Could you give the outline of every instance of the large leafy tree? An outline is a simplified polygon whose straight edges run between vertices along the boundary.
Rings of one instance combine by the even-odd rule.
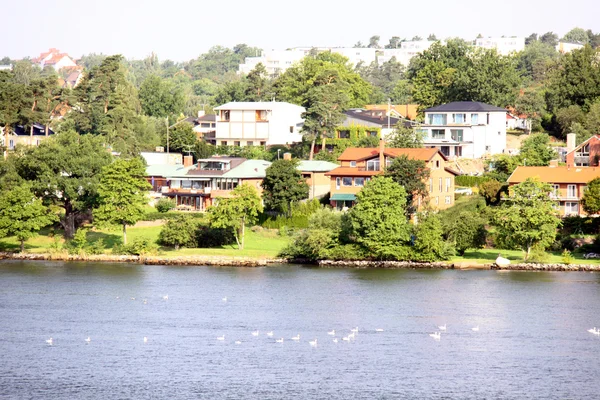
[[[401,122],[394,128],[391,134],[387,136],[386,141],[388,147],[395,148],[423,148],[423,137],[424,135],[413,128],[407,127]]]
[[[165,117],[173,115],[178,115],[183,112],[185,101],[182,90],[171,82],[163,79],[155,75],[150,75],[142,84],[139,91],[139,96],[142,109],[145,114],[149,116],[166,118]]]
[[[183,122],[170,129],[169,130],[169,150],[172,152],[193,152],[198,141],[196,134],[193,130],[193,126],[189,123]],[[162,140],[162,145],[166,147],[167,145],[166,133]]]
[[[554,241],[557,228],[560,224],[560,220],[554,207],[556,203],[550,196],[552,189],[550,185],[531,178],[511,188],[509,197],[503,202],[502,206],[497,208],[491,220],[496,227],[499,242],[510,248],[519,248],[525,253],[525,259],[528,259],[532,249],[535,247],[544,249]]]
[[[49,138],[36,147],[28,148],[18,157],[11,159],[15,166],[15,170],[23,180],[30,181],[35,195],[42,198],[46,204],[53,204],[62,208],[63,212],[60,222],[67,238],[72,238],[79,223],[88,218],[92,208],[97,204],[98,196],[97,189],[100,173],[103,167],[110,163],[112,157],[109,151],[104,147],[102,138],[89,135],[79,135],[74,132],[63,132]]]
[[[575,27],[565,34],[561,40],[566,42],[582,44],[584,45],[589,43],[590,39],[587,31],[579,27]]]
[[[428,196],[428,191],[425,183],[431,174],[424,161],[412,159],[404,155],[394,159],[390,165],[385,169],[385,175],[404,188],[406,195],[406,210],[409,215],[416,211],[416,199],[420,198],[425,200]]]
[[[550,139],[548,134],[542,133],[536,133],[538,134],[533,134],[522,143],[519,157],[523,165],[532,166],[545,166],[549,165],[550,161],[557,157],[557,153],[550,145]]]
[[[475,249],[482,248],[485,244],[486,234],[485,221],[477,211],[473,210],[466,210],[459,213],[450,223],[446,224],[446,230],[445,235],[454,245],[458,255],[463,256],[466,250],[473,248]]]
[[[231,192],[232,198],[219,198],[217,205],[210,207],[208,211],[211,227],[215,228],[232,229],[239,249],[242,250],[244,246],[245,231],[246,225],[253,224],[257,219],[259,213],[263,211],[260,196],[255,188],[247,184],[243,184],[238,186]]]
[[[29,95],[30,94],[26,85],[21,83],[16,82],[14,74],[9,71],[0,71],[0,125],[4,130],[4,145],[6,150],[8,146],[9,137],[14,125],[18,123],[26,123],[28,119],[28,113],[30,105]],[[5,150],[5,158],[7,154]]]
[[[410,239],[411,229],[405,216],[406,206],[406,192],[403,187],[388,177],[376,177],[365,184],[364,188],[357,194],[356,204],[350,211],[348,216],[354,241],[362,246],[377,258],[388,259],[403,258],[406,254],[406,245]]]
[[[247,83],[246,92],[246,101],[263,101],[269,99],[269,94],[270,81],[265,67],[262,63],[258,63],[254,69],[247,75],[246,79]]]
[[[133,225],[144,216],[144,207],[148,202],[147,192],[152,188],[145,178],[145,165],[141,158],[124,159],[120,158],[110,164],[103,167],[98,186],[99,204],[93,213],[95,223],[103,224],[114,224],[122,226],[123,236],[123,243],[127,245],[127,238],[126,229],[128,225]]]
[[[3,191],[0,195],[0,236],[15,236],[20,243],[21,252],[24,252],[24,242],[30,238],[34,237],[40,229],[54,222],[58,219],[57,215],[49,210],[42,202],[42,201],[33,194],[29,183],[23,183],[8,190]]]
[[[588,183],[583,195],[581,202],[583,208],[587,214],[591,215],[600,213],[600,178],[596,178]]]
[[[263,196],[266,208],[281,213],[289,212],[291,209],[291,203],[308,198],[309,187],[302,177],[300,172],[297,168],[298,162],[295,160],[275,160],[266,170],[266,175],[262,182]]]

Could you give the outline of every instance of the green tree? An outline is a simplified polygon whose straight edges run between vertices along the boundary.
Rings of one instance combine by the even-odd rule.
[[[52,213],[42,202],[39,198],[35,197],[31,190],[31,185],[26,182],[9,190],[3,191],[0,195],[0,234],[2,237],[11,236],[15,236],[20,243],[20,251],[24,252],[24,242],[29,239],[35,236],[40,229],[53,223],[58,219],[55,213]]]
[[[428,196],[427,188],[425,183],[430,176],[430,172],[423,160],[412,159],[404,155],[394,159],[385,171],[385,176],[390,178],[396,183],[404,188],[406,195],[406,210],[408,215],[413,214],[416,210],[417,205],[415,200],[420,199],[425,200]]]
[[[463,256],[467,249],[476,249],[481,248],[485,245],[487,232],[486,232],[484,219],[477,213],[472,211],[461,211],[458,215],[447,228],[446,235],[449,241],[453,242],[458,255]]]
[[[418,131],[413,128],[406,127],[401,121],[394,129],[391,134],[387,138],[387,143],[388,147],[395,148],[419,148],[423,147],[423,143],[424,135]]]
[[[253,224],[257,219],[259,213],[263,211],[260,196],[255,188],[247,184],[238,185],[231,193],[233,198],[219,198],[216,206],[210,207],[208,211],[211,227],[216,228],[231,229],[235,236],[236,241],[240,250],[244,248],[245,229],[246,225]]]
[[[583,208],[587,214],[592,215],[600,213],[600,178],[595,178],[587,184],[587,186],[585,190],[581,201]]]
[[[265,67],[262,63],[258,63],[252,71],[247,75],[246,79],[248,84],[246,90],[246,101],[261,101],[268,100],[269,93],[268,92],[269,87],[269,83],[267,71]]]
[[[553,47],[555,47],[558,43],[558,35],[553,32],[550,31],[540,36],[540,42],[547,44]]]
[[[518,156],[513,156],[506,154],[497,154],[499,155],[494,155],[487,165],[487,171],[486,175],[500,182],[505,182],[508,178],[521,163],[521,158]]]
[[[564,35],[564,36],[561,40],[565,42],[576,43],[584,45],[589,43],[590,39],[587,32],[583,28],[575,27]]]
[[[148,202],[147,192],[152,188],[145,178],[145,166],[143,160],[138,158],[118,159],[103,168],[98,187],[99,205],[93,212],[95,223],[117,224],[123,227],[123,243],[127,245],[127,238],[126,229],[128,225],[133,225],[144,216],[144,207]]]
[[[172,152],[180,152],[182,153],[195,151],[198,140],[196,134],[193,130],[193,125],[187,122],[178,123],[173,129],[169,129],[169,150]],[[163,138],[162,145],[166,147],[167,143],[166,134]]]
[[[309,188],[306,182],[297,168],[298,164],[297,160],[275,160],[266,170],[266,175],[262,182],[263,194],[263,199],[267,210],[276,211],[280,213],[287,213],[291,211],[291,203],[299,201],[308,198]]]
[[[420,261],[431,262],[448,259],[452,255],[453,251],[450,245],[443,240],[443,233],[442,224],[439,216],[433,213],[429,213],[421,217],[415,229],[414,254],[413,259],[417,259]]]
[[[5,151],[4,153],[5,159],[7,154],[6,149],[8,146],[10,134],[17,123],[23,123],[27,121],[27,116],[29,105],[29,95],[26,85],[15,82],[15,76],[10,71],[0,71],[0,125],[4,131],[4,143]]]
[[[411,229],[405,216],[406,206],[406,192],[403,187],[388,177],[377,177],[367,182],[364,187],[357,195],[356,205],[349,212],[348,217],[351,228],[353,240],[369,251],[375,257],[381,259],[399,259],[406,258],[408,251],[406,245],[410,239]]]
[[[493,178],[484,182],[479,185],[479,194],[485,199],[486,205],[495,205],[499,204],[501,198],[501,194],[503,189],[503,184]]]
[[[533,248],[546,248],[555,240],[556,230],[561,222],[554,207],[556,203],[550,196],[552,189],[550,185],[530,178],[525,181],[510,188],[510,196],[503,202],[502,206],[497,208],[492,217],[493,223],[496,227],[499,242],[510,248],[520,248],[525,254],[525,259],[528,259]]]
[[[185,101],[182,90],[176,86],[171,82],[165,80],[155,75],[151,75],[142,82],[139,92],[139,97],[142,110],[146,115],[156,117],[163,118],[174,115],[178,115],[183,112]]]
[[[536,41],[524,47],[526,48],[517,55],[517,67],[522,75],[536,82],[542,82],[553,63],[557,60],[559,56],[558,53],[553,46],[540,41]]]
[[[44,141],[38,146],[25,149],[22,155],[11,160],[15,163],[15,169],[21,178],[31,182],[35,195],[43,199],[46,204],[53,204],[61,207],[64,211],[60,222],[63,227],[66,238],[72,238],[79,223],[88,218],[92,208],[97,204],[98,197],[97,188],[101,171],[103,167],[110,163],[112,156],[103,145],[102,138],[86,135],[81,136],[73,132],[62,132]]]
[[[533,134],[528,138],[522,142],[520,153],[520,158],[525,166],[545,166],[549,165],[550,161],[557,158],[557,153],[550,145],[550,139],[548,134],[542,133],[536,133],[538,134]]]
[[[195,236],[198,223],[185,214],[169,220],[162,228],[159,234],[158,243],[164,246],[172,246],[177,250],[181,247],[195,247]]]

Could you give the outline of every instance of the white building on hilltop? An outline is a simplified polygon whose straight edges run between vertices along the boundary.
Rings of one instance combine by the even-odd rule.
[[[489,37],[487,38],[477,38],[475,42],[475,46],[479,48],[488,49],[497,49],[498,54],[506,56],[514,52],[519,52],[525,49],[525,37],[507,37],[493,38]]]
[[[466,102],[453,102],[430,108],[425,110],[425,122],[419,129],[424,135],[424,147],[437,147],[447,157],[481,158],[482,156],[503,153],[506,147],[506,119],[507,109],[479,102],[464,101]]]
[[[555,47],[557,52],[561,53],[563,54],[568,53],[574,50],[580,49],[584,47],[584,45],[577,43],[563,42],[559,42]]]
[[[284,102],[230,102],[213,109],[217,112],[215,139],[215,145],[234,146],[264,146],[293,144],[302,140],[301,130],[304,122],[302,115],[305,111],[304,107]]]
[[[430,48],[437,41],[420,40],[422,41],[405,41],[400,43],[400,48],[390,49],[385,49],[381,50],[382,54],[378,55],[377,60],[379,65],[389,61],[393,58],[398,62],[406,66],[409,64],[411,59],[415,56]]]

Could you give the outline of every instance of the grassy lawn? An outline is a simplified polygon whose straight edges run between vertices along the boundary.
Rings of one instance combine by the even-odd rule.
[[[456,256],[451,259],[451,261],[462,262],[471,262],[479,264],[492,264],[499,254],[503,257],[509,259],[513,263],[523,262],[523,252],[519,250],[480,249],[478,250],[471,250],[466,252],[464,256]],[[600,260],[596,259],[585,260],[580,254],[573,254],[573,260],[572,264],[600,264]],[[546,263],[562,263],[562,257],[561,253],[549,253],[549,257]]]
[[[238,250],[236,245],[202,249],[198,248],[190,249],[181,249],[177,251],[171,248],[159,248],[159,255],[170,257],[197,255],[230,256],[262,258],[275,258],[279,253],[289,242],[289,238],[279,236],[275,231],[266,230],[259,232],[254,232],[248,229],[246,233],[244,250]],[[46,253],[52,251],[55,241],[49,230],[43,230],[38,236],[25,242],[25,253]],[[90,242],[102,239],[104,243],[105,253],[110,253],[112,248],[122,242],[122,232],[118,230],[110,230],[105,229],[88,232],[87,237]],[[129,243],[139,238],[148,239],[153,242],[157,240],[162,226],[151,226],[149,227],[131,227],[126,230]],[[0,251],[19,251],[19,244],[14,237],[0,239]],[[57,232],[56,237],[61,246],[65,246],[62,236],[62,232]]]

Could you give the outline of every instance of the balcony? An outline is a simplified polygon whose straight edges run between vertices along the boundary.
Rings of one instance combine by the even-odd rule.
[[[209,195],[211,192],[211,188],[209,187],[199,189],[185,188],[171,188],[164,185],[161,189],[161,193],[165,194],[188,195]]]
[[[590,160],[591,162],[589,154],[575,153],[574,157],[574,161],[575,165],[580,166],[589,166],[591,165]]]

